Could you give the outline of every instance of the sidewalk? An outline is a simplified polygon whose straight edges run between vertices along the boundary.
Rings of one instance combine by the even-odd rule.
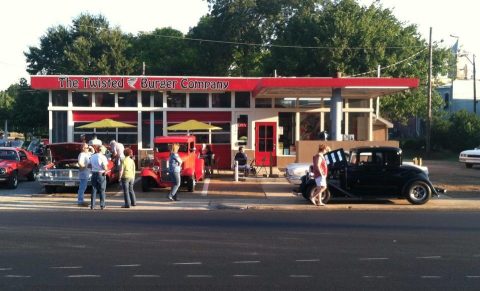
[[[196,192],[192,193],[182,191],[178,193],[180,201],[171,202],[165,198],[169,189],[156,189],[150,192],[141,192],[140,183],[136,183],[137,206],[130,209],[123,209],[123,194],[115,184],[107,190],[107,206],[105,211],[135,211],[142,210],[147,211],[170,210],[244,210],[317,211],[390,211],[461,210],[459,211],[480,210],[480,198],[453,198],[453,194],[443,195],[439,198],[433,197],[426,205],[412,205],[406,200],[395,199],[391,200],[333,200],[325,207],[318,207],[311,204],[302,197],[294,195],[292,191],[294,187],[283,178],[257,178],[253,177],[241,178],[239,182],[234,182],[232,174],[217,175],[211,179],[207,179],[196,186]],[[0,210],[24,209],[35,210],[55,210],[90,211],[88,207],[77,207],[76,202],[76,193],[66,194],[6,195],[0,196]],[[86,201],[89,201],[89,195],[86,193]]]

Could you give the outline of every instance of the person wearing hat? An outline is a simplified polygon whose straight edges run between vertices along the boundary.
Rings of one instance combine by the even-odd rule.
[[[90,160],[92,174],[91,179],[92,188],[91,203],[90,207],[92,210],[95,209],[96,196],[97,192],[99,193],[100,203],[100,208],[103,210],[105,207],[105,197],[106,183],[106,179],[105,175],[108,170],[108,161],[105,155],[106,147],[102,145],[98,149],[97,153],[92,156]]]

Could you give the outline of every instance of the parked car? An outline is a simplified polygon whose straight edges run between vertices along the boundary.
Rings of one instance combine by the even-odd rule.
[[[301,179],[305,174],[306,173],[310,171],[310,167],[312,166],[312,163],[291,163],[287,165],[285,172],[285,176],[289,183],[295,185],[300,185],[301,183]],[[429,167],[417,165],[412,162],[402,161],[403,166],[404,165],[410,165],[418,168],[425,172],[427,176],[429,175],[428,168]],[[349,159],[349,155],[346,151],[345,153],[346,157],[346,161],[347,160]],[[327,162],[328,164],[328,159]]]
[[[459,155],[459,162],[464,163],[465,163],[466,168],[471,168],[476,164],[480,164],[480,147],[476,147],[476,148],[469,150],[462,151]]]
[[[148,191],[153,187],[163,188],[173,186],[172,178],[168,170],[168,162],[170,155],[171,144],[178,143],[180,146],[178,153],[183,162],[181,172],[181,185],[187,187],[188,191],[193,192],[197,182],[203,179],[204,171],[204,160],[200,158],[200,154],[196,152],[196,141],[195,136],[163,136],[154,138],[154,149],[153,160],[141,169],[142,185],[142,189],[144,192]]]
[[[439,195],[447,190],[434,187],[430,181],[427,173],[421,168],[415,165],[405,164],[402,163],[402,149],[395,147],[363,147],[351,149],[349,161],[347,160],[343,149],[334,150],[325,155],[328,162],[329,176],[327,181],[328,189],[324,193],[322,199],[325,204],[333,197],[376,198],[402,198],[406,199],[413,204],[423,204],[429,201],[432,195]],[[305,198],[309,199],[316,186],[315,181],[310,173],[302,178],[302,183],[300,186],[300,191]]]
[[[310,167],[312,163],[291,163],[289,164],[288,164],[285,170],[285,176],[289,183],[295,185],[300,185],[301,183],[301,178],[307,173],[308,173]]]
[[[55,193],[58,187],[79,187],[79,173],[78,156],[82,149],[83,143],[53,143],[45,146],[46,154],[47,164],[40,169],[37,179],[45,188],[45,192],[50,193]],[[108,170],[106,173],[107,184],[113,183],[118,181],[118,171],[114,171],[114,163],[110,158],[110,151],[107,151],[108,165]],[[90,177],[87,185],[91,185]]]
[[[0,182],[6,182],[9,188],[17,188],[18,184],[18,177],[26,177],[30,181],[34,181],[39,167],[39,161],[38,157],[30,152],[23,149],[11,147],[0,147]]]

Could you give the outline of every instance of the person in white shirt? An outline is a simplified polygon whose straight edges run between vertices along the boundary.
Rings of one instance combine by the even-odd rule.
[[[105,175],[108,170],[108,161],[105,155],[106,149],[102,144],[99,148],[97,153],[91,156],[90,162],[91,166],[92,175],[91,180],[92,188],[91,203],[90,207],[92,210],[95,209],[96,195],[98,191],[100,198],[100,206],[102,210],[105,208],[105,199],[106,179]]]
[[[110,146],[112,153],[112,158],[114,161],[115,166],[115,170],[118,171],[122,162],[125,158],[125,154],[124,153],[125,149],[123,144],[114,140],[111,140],[110,145]]]
[[[102,141],[99,139],[98,139],[96,134],[93,134],[93,136],[91,140],[89,141],[89,145],[102,145]]]
[[[88,206],[88,203],[84,201],[84,194],[88,184],[88,180],[90,175],[90,160],[91,154],[90,147],[93,151],[93,148],[88,146],[85,142],[82,146],[82,152],[78,155],[79,175],[79,187],[77,195],[77,203],[80,207],[84,206],[84,207]]]

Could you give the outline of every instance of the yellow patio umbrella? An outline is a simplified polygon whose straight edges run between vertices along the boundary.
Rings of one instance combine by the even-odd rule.
[[[117,121],[110,119],[102,119],[102,120],[90,123],[80,126],[76,127],[79,128],[85,128],[89,129],[98,128],[106,129],[113,128],[135,128],[135,126],[127,123]]]
[[[168,130],[191,131],[189,130],[221,130],[222,128],[205,123],[195,120],[189,120],[170,126],[167,127]]]
[[[91,129],[95,129],[93,128],[102,129],[107,129],[106,136],[109,137],[109,134],[108,129],[119,128],[135,128],[136,126],[126,123],[117,121],[110,119],[106,118],[108,119],[104,119],[79,126],[76,128]]]

